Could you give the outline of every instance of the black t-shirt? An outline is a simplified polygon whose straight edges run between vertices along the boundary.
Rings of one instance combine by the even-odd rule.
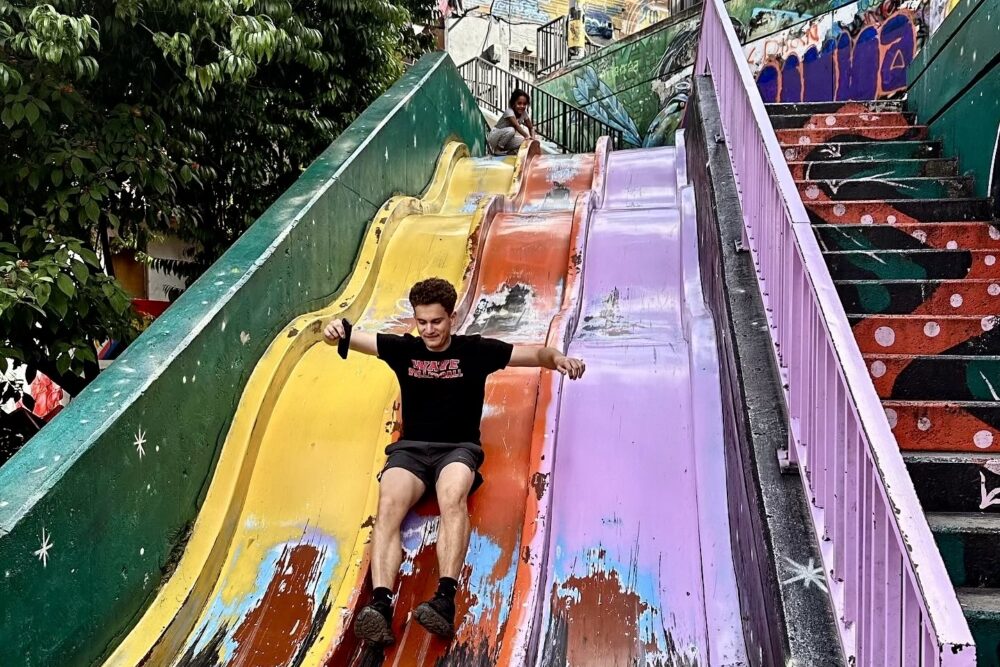
[[[396,373],[401,389],[403,431],[401,439],[450,443],[469,442],[480,444],[480,424],[484,402],[485,384],[488,375],[507,366],[512,355],[513,345],[499,340],[473,335],[453,335],[448,349],[442,352],[429,351],[421,338],[410,335],[378,334],[377,339],[378,356]]]

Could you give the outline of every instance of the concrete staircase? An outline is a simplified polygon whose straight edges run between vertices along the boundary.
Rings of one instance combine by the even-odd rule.
[[[942,154],[942,143],[928,139],[927,132],[899,102],[874,101],[768,105],[769,114],[863,354],[975,638],[979,666],[1000,666],[1000,260],[1000,222],[991,219],[989,200],[972,197],[972,180],[959,174],[956,160]]]

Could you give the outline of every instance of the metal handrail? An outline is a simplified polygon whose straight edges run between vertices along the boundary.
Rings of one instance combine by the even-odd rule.
[[[553,20],[539,27],[536,33],[536,51],[538,59],[537,76],[541,77],[564,66],[568,60],[568,43],[567,39],[568,27],[568,17],[564,15]]]
[[[695,75],[711,74],[743,211],[746,241],[751,250],[788,410],[790,440],[789,455],[799,466],[833,604],[842,647],[851,665],[966,667],[976,663],[973,639],[852,331],[740,44],[722,0],[705,0]]]
[[[582,109],[572,105],[482,58],[474,58],[459,66],[459,71],[480,105],[496,113],[502,113],[507,108],[510,95],[516,89],[521,89],[531,96],[531,117],[537,134],[567,152],[574,153],[592,152],[599,136],[608,136],[614,148],[624,148],[630,145],[624,138],[623,130],[610,125],[592,116]]]
[[[559,69],[569,65],[568,28],[569,18],[564,15],[553,20],[539,27],[536,33],[536,50],[538,61],[536,76],[542,78]],[[587,37],[582,58],[587,58],[597,53],[603,48],[593,42]]]

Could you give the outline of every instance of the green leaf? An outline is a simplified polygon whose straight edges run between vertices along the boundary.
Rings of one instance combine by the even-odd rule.
[[[91,221],[95,223],[99,221],[100,213],[98,205],[92,200],[91,200],[86,203],[85,207],[86,215]]]
[[[73,157],[71,161],[71,167],[74,174],[78,177],[82,176],[85,170],[82,161],[77,157]]]
[[[33,102],[29,102],[25,107],[25,117],[30,125],[34,125],[39,117],[39,109]]]
[[[59,290],[68,297],[73,297],[76,292],[76,288],[75,284],[70,277],[63,273],[60,273],[56,279],[56,284]]]
[[[57,290],[51,292],[48,303],[48,308],[60,318],[65,318],[68,312],[68,298],[61,292]]]
[[[40,307],[44,307],[48,301],[51,293],[51,286],[47,283],[40,283],[34,287],[33,292],[37,302]]]
[[[64,176],[62,169],[56,168],[51,173],[51,179],[52,183],[55,187],[59,187],[62,184]]]
[[[89,271],[84,263],[80,262],[73,262],[71,265],[71,269],[77,281],[81,284],[86,284],[89,278]]]
[[[0,212],[2,212],[6,214],[9,213],[9,207],[7,201],[2,197],[0,197]]]
[[[68,353],[63,353],[58,356],[56,360],[56,368],[57,372],[61,375],[65,375],[69,369],[72,361]]]
[[[110,299],[111,305],[115,312],[117,314],[121,315],[130,307],[130,299],[120,290],[115,290],[115,292]]]
[[[82,248],[77,252],[85,262],[96,268],[100,268],[100,262],[98,256],[91,250],[86,248]]]

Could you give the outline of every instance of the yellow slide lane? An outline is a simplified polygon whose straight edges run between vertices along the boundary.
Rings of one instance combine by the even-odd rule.
[[[413,282],[435,275],[462,284],[470,261],[469,242],[480,221],[479,202],[488,195],[508,193],[523,160],[470,158],[464,144],[447,145],[424,198],[396,197],[385,204],[369,228],[348,284],[327,308],[296,319],[279,333],[254,369],[242,396],[209,490],[180,562],[136,627],[105,663],[107,667],[207,664],[260,665],[315,664],[347,619],[330,610],[342,609],[360,576],[361,557],[378,495],[375,477],[384,460],[383,450],[392,437],[397,386],[389,368],[375,358],[352,353],[346,361],[322,341],[322,326],[331,316],[345,316],[364,329],[403,333],[411,327],[407,293]]]

